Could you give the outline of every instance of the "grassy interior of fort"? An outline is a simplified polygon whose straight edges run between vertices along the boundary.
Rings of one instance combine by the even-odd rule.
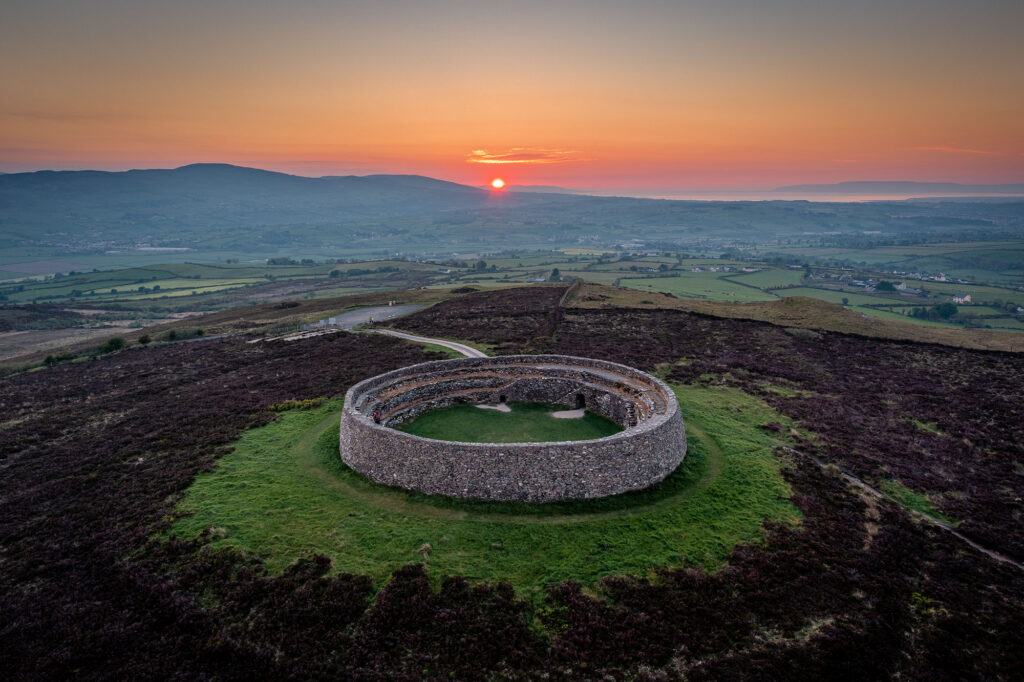
[[[684,463],[663,482],[646,490],[593,500],[538,504],[456,500],[377,485],[342,464],[338,450],[338,424],[342,401],[335,398],[313,408],[286,411],[277,422],[246,432],[212,472],[200,475],[182,499],[172,534],[193,538],[209,528],[215,547],[234,547],[261,556],[271,572],[279,573],[300,557],[320,552],[332,558],[334,571],[371,575],[381,586],[395,569],[410,563],[424,562],[432,579],[457,573],[473,581],[507,581],[523,594],[541,596],[543,586],[571,579],[590,585],[602,577],[615,574],[648,575],[660,566],[720,566],[737,543],[756,542],[763,536],[763,520],[799,524],[800,515],[779,470],[784,465],[772,451],[782,436],[758,428],[769,421],[789,426],[790,421],[753,396],[735,389],[674,385],[686,421],[689,450]]]
[[[554,412],[568,410],[564,407],[539,403],[524,403],[514,402],[507,404],[510,410],[482,409],[474,405],[456,405],[427,412],[398,426],[398,430],[426,438],[461,442],[514,443],[589,440],[609,436],[621,431],[621,427],[613,421],[588,410],[579,418],[558,418],[553,416]]]

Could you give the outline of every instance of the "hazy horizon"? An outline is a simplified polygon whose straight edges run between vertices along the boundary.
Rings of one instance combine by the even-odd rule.
[[[780,201],[795,200],[821,202],[857,202],[914,199],[971,197],[1016,199],[1024,196],[1024,183],[946,183],[965,185],[962,191],[921,189],[917,191],[879,191],[839,190],[840,185],[861,184],[943,184],[926,181],[900,179],[881,180],[852,179],[829,183],[796,183],[792,185],[761,187],[665,187],[634,188],[622,187],[577,187],[531,183],[518,184],[510,181],[502,191],[534,191],[557,192],[562,189],[569,193],[611,197],[629,197],[653,199],[719,201]],[[376,175],[422,175],[398,172],[329,173],[313,175],[255,166],[243,166],[221,162],[199,162],[171,168],[37,168],[4,172],[0,174],[47,172],[83,172],[94,171],[116,173],[132,171],[175,170],[196,165],[219,166],[232,166],[281,173],[314,179],[318,178],[348,176],[364,177]],[[972,190],[973,186],[998,185],[1022,185],[1019,190],[999,192]],[[490,189],[489,182],[475,184],[462,182],[453,178],[422,176],[437,180],[456,183],[480,189]],[[815,188],[802,190],[801,186]]]
[[[1017,42],[1024,6],[1000,2],[807,3],[800,0],[673,3],[620,1],[484,3],[469,0],[275,3],[268,0],[165,3],[40,1],[7,7],[0,31],[0,80],[6,98],[0,108],[0,171],[58,168],[120,169],[225,162],[311,176],[386,173],[420,174],[478,186],[499,175],[514,185],[552,185],[597,191],[649,193],[669,188],[762,190],[784,185],[889,178],[970,183],[1009,183],[1024,179],[1024,65]]]

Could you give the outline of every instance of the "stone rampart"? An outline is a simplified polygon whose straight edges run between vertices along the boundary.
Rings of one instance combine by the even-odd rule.
[[[367,379],[348,390],[341,420],[340,449],[342,461],[378,483],[456,497],[537,502],[598,497],[645,488],[663,479],[680,464],[686,453],[685,431],[677,400],[669,387],[657,378],[624,365],[592,359],[552,355],[455,359],[422,363]],[[425,412],[457,404],[495,404],[503,402],[540,402],[593,411],[618,423],[625,430],[604,438],[582,441],[530,443],[471,443],[433,440],[398,431],[392,427]],[[371,415],[379,410],[382,423],[376,424]]]

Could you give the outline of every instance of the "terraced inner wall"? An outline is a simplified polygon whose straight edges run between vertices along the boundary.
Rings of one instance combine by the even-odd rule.
[[[669,387],[653,376],[620,364],[572,356],[542,355],[459,359],[422,363],[365,380],[348,390],[341,420],[340,453],[344,463],[379,483],[456,497],[537,502],[598,497],[644,488],[661,480],[679,465],[686,453],[685,431],[677,400]],[[422,438],[391,428],[424,412],[458,404],[495,404],[503,402],[541,402],[593,411],[617,422],[625,430],[602,439],[541,443],[464,443]],[[371,415],[379,410],[382,423],[376,424]]]

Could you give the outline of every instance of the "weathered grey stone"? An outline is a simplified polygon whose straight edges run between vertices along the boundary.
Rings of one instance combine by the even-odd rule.
[[[413,365],[359,382],[347,392],[341,421],[340,454],[345,463],[378,483],[456,497],[537,502],[599,497],[647,487],[663,479],[681,463],[687,450],[684,426],[675,395],[665,383],[648,374],[620,364],[571,356],[539,355],[444,360]],[[390,428],[425,412],[460,403],[495,403],[502,402],[542,402],[576,408],[582,402],[586,408],[615,421],[625,430],[611,436],[594,440],[535,443],[466,443],[427,439]],[[379,409],[382,423],[376,425],[371,416]]]

